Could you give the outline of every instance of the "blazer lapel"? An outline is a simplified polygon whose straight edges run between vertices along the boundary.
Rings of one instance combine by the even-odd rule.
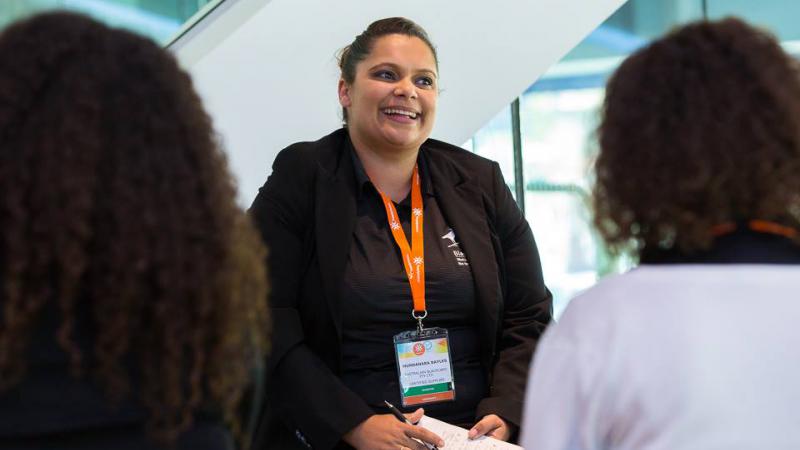
[[[351,242],[356,216],[356,196],[354,184],[354,170],[344,140],[329,161],[320,161],[319,174],[316,184],[315,225],[318,258],[321,272],[324,296],[336,329],[337,337],[341,340],[341,286]]]
[[[496,334],[502,297],[497,264],[483,198],[477,183],[453,165],[453,163],[431,151],[426,154],[430,176],[439,207],[447,223],[454,231],[462,250],[466,255],[470,265],[474,281],[482,351],[482,361],[485,367],[491,367],[496,341]]]

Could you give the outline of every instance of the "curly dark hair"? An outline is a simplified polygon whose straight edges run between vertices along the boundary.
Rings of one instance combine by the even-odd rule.
[[[187,74],[179,68],[174,58],[153,42],[129,32],[107,27],[86,17],[68,13],[46,13],[12,25],[0,35],[0,226],[3,235],[0,244],[0,306],[0,385],[9,390],[25,376],[28,343],[44,308],[54,304],[61,318],[55,339],[69,356],[75,376],[90,369],[114,401],[136,393],[150,413],[148,429],[150,436],[170,442],[189,427],[200,407],[214,404],[235,427],[235,411],[249,382],[253,366],[266,352],[267,321],[265,251],[251,223],[235,202],[235,187],[210,122]],[[90,333],[90,345],[81,346],[75,336]]]
[[[595,224],[613,251],[630,250],[640,254],[644,249],[673,248],[690,253],[707,249],[713,240],[712,228],[724,223],[752,220],[769,220],[793,227],[800,225],[800,74],[796,62],[784,52],[774,37],[735,18],[712,22],[703,21],[684,26],[642,48],[626,59],[609,80],[598,133],[599,143],[594,191]]]

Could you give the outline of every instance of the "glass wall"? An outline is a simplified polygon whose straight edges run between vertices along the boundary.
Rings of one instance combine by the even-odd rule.
[[[1,0],[0,5],[0,28],[7,26],[11,22],[35,13],[55,9],[64,9],[84,13],[112,26],[126,28],[150,37],[162,44],[169,43],[189,20],[200,10],[214,6],[223,0]]]
[[[783,41],[788,41],[789,46],[795,44],[791,41],[800,40],[800,28],[797,23],[800,16],[800,2],[788,0],[706,0],[708,18],[713,19],[718,19],[730,16],[736,16],[741,17],[754,24],[768,29]]]
[[[623,258],[612,259],[591,226],[589,199],[591,162],[597,148],[594,136],[607,78],[625,57],[641,46],[678,25],[706,17],[712,19],[735,15],[770,30],[778,36],[790,52],[800,55],[800,29],[793,20],[800,16],[800,2],[782,0],[630,0],[526,90],[519,98],[520,127],[517,131],[512,128],[510,107],[501,111],[464,146],[470,150],[499,162],[507,182],[514,193],[513,133],[520,133],[522,145],[522,168],[525,185],[524,209],[537,241],[542,261],[545,280],[554,295],[554,308],[557,318],[572,297],[592,285],[602,276],[622,271],[631,266],[631,261]]]

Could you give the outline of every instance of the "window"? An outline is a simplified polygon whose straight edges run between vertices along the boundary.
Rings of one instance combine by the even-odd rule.
[[[545,282],[554,295],[554,313],[558,318],[570,299],[605,275],[618,272],[631,266],[631,261],[624,258],[611,258],[593,228],[589,202],[591,162],[596,149],[594,135],[603,98],[605,81],[626,55],[677,25],[703,17],[703,6],[700,0],[630,0],[520,96],[520,131],[522,146],[522,168],[525,187],[524,211],[536,238],[542,263]],[[472,151],[499,162],[506,181],[514,192],[513,132],[510,111],[502,111],[474,136],[467,145]]]
[[[794,50],[800,42],[800,30],[797,19],[800,15],[800,2],[785,0],[706,0],[707,6],[707,14],[710,19],[719,19],[730,16],[738,16],[753,24],[767,29],[776,35],[787,46],[791,46]]]
[[[199,10],[217,5],[222,0],[3,0],[0,4],[0,29],[14,21],[32,14],[48,10],[64,9],[86,14],[111,26],[126,28],[149,37],[162,44],[167,44]]]

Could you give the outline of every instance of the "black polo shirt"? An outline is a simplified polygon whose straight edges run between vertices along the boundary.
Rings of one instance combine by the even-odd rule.
[[[411,315],[413,305],[410,287],[402,262],[402,256],[389,228],[382,199],[366,174],[351,144],[350,149],[356,174],[357,202],[357,215],[345,273],[342,296],[342,379],[347,386],[358,394],[378,413],[387,414],[384,399],[400,407],[400,393],[392,338],[395,334],[415,328],[416,324]],[[421,149],[418,161],[422,185],[424,217],[423,224],[427,317],[424,321],[425,327],[442,327],[448,329],[456,390],[456,401],[424,406],[428,415],[456,424],[471,426],[474,422],[477,403],[488,395],[488,387],[480,363],[477,309],[473,280],[468,260],[459,247],[457,238],[445,221],[437,203],[426,167],[425,154]],[[410,196],[395,205],[407,239],[411,242],[410,227]]]

